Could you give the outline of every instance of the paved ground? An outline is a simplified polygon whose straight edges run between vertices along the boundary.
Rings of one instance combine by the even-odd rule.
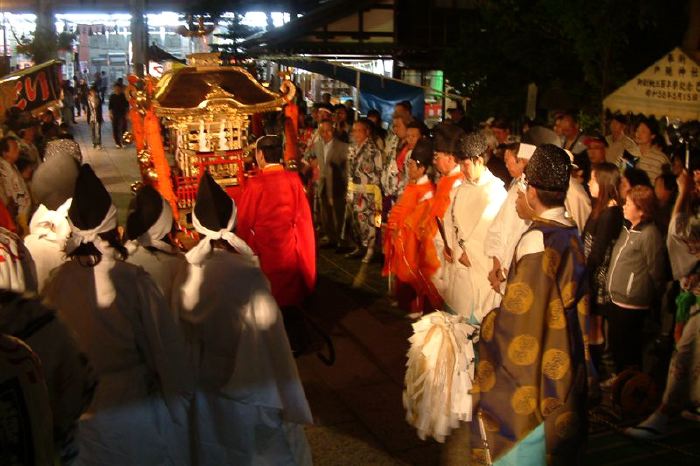
[[[411,332],[410,323],[392,308],[385,297],[386,284],[379,274],[379,264],[371,264],[367,271],[367,279],[362,289],[352,289],[351,284],[360,264],[324,250],[319,253],[319,278],[318,291],[309,313],[320,327],[332,336],[337,356],[334,366],[326,366],[313,354],[298,358],[299,369],[316,423],[306,429],[316,465],[431,465],[439,463],[440,445],[434,441],[421,441],[405,422],[401,398],[407,340]],[[700,465],[700,425],[680,420],[674,423],[672,435],[662,443],[635,442],[621,435],[604,422],[593,421],[584,465]],[[108,122],[103,129],[104,150],[93,149],[89,139],[89,131],[83,117],[78,119],[76,133],[82,147],[85,161],[91,163],[110,191],[119,210],[122,224],[131,195],[129,185],[139,177],[134,148],[116,149],[111,139],[111,129]],[[601,417],[615,420],[615,416],[604,410]]]

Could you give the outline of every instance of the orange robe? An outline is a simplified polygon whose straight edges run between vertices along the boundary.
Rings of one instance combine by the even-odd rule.
[[[270,282],[272,294],[280,307],[301,305],[303,300],[314,290],[316,278],[316,253],[314,232],[309,204],[297,173],[285,171],[281,165],[271,165],[262,170],[261,174],[249,179],[238,203],[238,215],[236,232],[258,255],[261,268]]]
[[[421,232],[431,205],[430,201],[436,188],[429,180],[426,184],[408,184],[389,214],[384,244],[385,262],[383,275],[395,274],[399,282],[408,283],[413,289],[418,299],[415,304],[417,309],[422,309],[422,304],[427,296],[432,301],[431,294],[438,295],[432,292],[430,280],[425,278],[422,274],[419,266],[422,252]]]
[[[420,234],[419,238],[421,242],[421,253],[419,259],[419,269],[429,291],[428,296],[433,306],[437,307],[441,305],[442,299],[432,283],[431,279],[441,266],[441,261],[438,255],[434,242],[435,235],[439,235],[437,225],[436,218],[444,219],[443,218],[451,202],[450,193],[456,181],[464,180],[464,176],[461,171],[452,175],[444,176],[438,181],[435,196],[430,200],[430,204],[427,215],[423,216],[422,222],[416,226]]]
[[[417,245],[415,244],[418,240],[410,229],[403,228],[407,219],[414,213],[419,203],[425,199],[427,193],[433,193],[435,189],[433,183],[428,181],[427,183],[419,184],[414,183],[407,186],[389,213],[384,239],[383,249],[385,257],[384,267],[381,273],[385,276],[391,274],[397,275],[401,281],[408,282],[398,275],[406,276],[411,274],[406,272],[406,262],[410,259],[403,256],[406,251],[417,251]],[[409,263],[415,264],[415,255]]]

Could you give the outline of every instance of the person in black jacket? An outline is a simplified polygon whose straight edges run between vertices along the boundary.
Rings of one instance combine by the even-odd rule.
[[[113,129],[113,135],[116,147],[120,148],[123,147],[122,137],[127,127],[126,115],[129,109],[129,104],[124,94],[123,85],[115,84],[113,88],[113,92],[110,96],[108,106]]]
[[[592,212],[582,232],[582,238],[588,273],[590,308],[592,313],[590,338],[589,342],[591,351],[596,367],[600,369],[603,345],[603,320],[601,314],[604,306],[608,304],[610,300],[606,290],[605,281],[613,246],[619,235],[624,222],[621,199],[618,190],[620,175],[618,168],[613,163],[602,163],[594,166],[588,185],[591,195],[594,200]]]

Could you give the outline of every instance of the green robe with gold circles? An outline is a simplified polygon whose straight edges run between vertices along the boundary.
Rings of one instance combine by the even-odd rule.
[[[541,232],[542,250],[524,255],[511,266],[505,293],[500,307],[490,312],[483,320],[478,348],[479,360],[474,391],[475,411],[472,444],[472,464],[516,465],[520,466],[549,465],[578,465],[587,428],[585,407],[587,390],[588,364],[587,342],[588,306],[583,249],[576,227],[567,227],[556,222],[537,219],[526,234]]]

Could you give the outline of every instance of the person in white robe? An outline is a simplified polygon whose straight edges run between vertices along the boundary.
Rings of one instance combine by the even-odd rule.
[[[67,217],[68,210],[72,199],[68,199],[57,210],[50,210],[43,204],[38,207],[30,222],[30,234],[24,238],[24,243],[33,258],[36,269],[38,291],[40,295],[51,271],[65,262],[67,258],[64,251],[66,242],[70,234],[70,228]]]
[[[70,228],[67,217],[71,202],[76,180],[78,175],[79,165],[70,154],[56,153],[39,166],[33,177],[32,190],[33,195],[39,206],[31,218],[29,225],[29,235],[24,238],[24,243],[33,258],[36,268],[37,291],[41,294],[51,271],[65,262],[67,258],[64,250],[67,239],[70,234]]]
[[[565,208],[568,216],[576,225],[580,234],[583,230],[592,210],[590,197],[581,183],[572,176],[570,179],[565,201]],[[573,169],[577,169],[577,165],[573,165],[574,157],[570,151],[566,151],[570,158]]]
[[[134,208],[128,215],[126,229],[126,235],[127,241],[125,245],[129,254],[127,262],[140,266],[151,276],[169,303],[173,293],[173,284],[177,275],[186,267],[185,256],[172,243],[170,236],[173,226],[173,214],[170,206],[153,187],[147,185],[138,191],[135,199]]]
[[[444,455],[453,456],[455,450],[460,450],[468,430],[468,424],[472,419],[472,388],[474,380],[475,343],[478,339],[478,328],[484,315],[490,311],[497,300],[497,293],[491,287],[487,278],[490,262],[483,245],[491,222],[507,196],[503,183],[484,166],[484,156],[488,149],[488,143],[481,134],[472,133],[465,136],[457,134],[459,147],[452,153],[458,153],[464,181],[457,187],[444,217],[445,245],[442,254],[444,261],[437,274],[443,287],[438,289],[445,302],[445,310],[428,314],[413,325],[414,334],[409,339],[411,346],[409,350],[403,398],[407,421],[417,429],[420,439],[431,435],[439,442],[447,442]],[[436,162],[439,168],[445,160]]]
[[[576,225],[580,234],[583,230],[592,210],[590,197],[581,183],[577,180],[571,178],[565,201],[565,206],[567,215]]]
[[[47,209],[52,211],[56,210],[68,199],[72,197],[73,191],[78,174],[80,164],[71,154],[64,151],[56,151],[50,154],[47,149],[45,161],[36,168],[32,177],[31,190],[32,198],[37,205],[43,204]]]
[[[83,165],[78,176],[71,206],[68,212],[71,234],[66,246],[66,252],[71,259],[52,272],[44,289],[45,301],[73,331],[80,347],[94,368],[98,383],[93,401],[80,419],[77,438],[79,451],[75,464],[101,466],[187,464],[189,460],[187,433],[189,401],[193,389],[192,370],[188,367],[183,339],[162,295],[149,275],[141,268],[124,262],[126,251],[117,239],[117,212],[108,193],[89,165]]]
[[[233,233],[236,219],[236,205],[206,172],[201,179],[191,221],[202,240],[186,254],[189,265],[185,273],[178,277],[174,286],[174,305],[180,316],[185,333],[189,352],[198,374],[193,417],[194,456],[196,464],[211,466],[240,465],[311,465],[311,456],[302,426],[312,422],[311,413],[296,368],[285,331],[282,316],[251,247]]]
[[[484,315],[494,308],[498,303],[498,293],[492,289],[487,278],[491,265],[483,246],[486,240],[489,227],[502,205],[507,195],[503,182],[492,174],[485,165],[484,158],[488,150],[487,140],[478,133],[470,133],[461,140],[466,158],[460,164],[466,180],[457,190],[447,215],[451,220],[451,229],[445,229],[450,252],[443,270],[443,281],[446,285],[444,293],[445,305],[453,312],[468,319],[472,324],[479,324]]]
[[[442,222],[443,230],[438,227],[428,231],[434,233],[428,241],[432,241],[435,257],[431,258],[431,250],[427,251],[428,260],[439,264],[436,271],[429,277],[436,290],[443,299],[447,284],[444,280],[445,276],[446,259],[445,238],[443,234],[453,231],[452,218],[449,214],[457,189],[464,183],[464,176],[459,165],[465,158],[460,142],[465,133],[457,125],[443,124],[435,127],[434,152],[433,163],[439,175],[429,215],[432,218],[428,221]]]
[[[517,243],[530,225],[530,221],[521,218],[516,211],[516,203],[518,195],[518,181],[525,176],[523,174],[528,162],[537,146],[524,143],[514,143],[518,146],[517,150],[512,151],[507,148],[504,156],[506,167],[513,179],[505,200],[498,213],[489,227],[484,243],[486,255],[492,259],[492,266],[489,275],[489,280],[493,288],[501,294],[505,291],[505,283]]]

